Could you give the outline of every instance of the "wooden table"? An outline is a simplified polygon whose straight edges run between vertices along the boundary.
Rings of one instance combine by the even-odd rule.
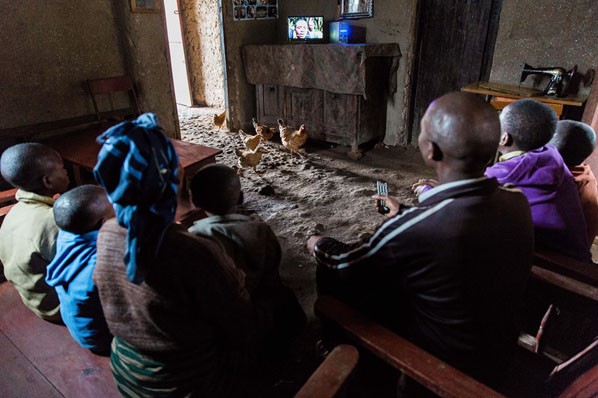
[[[92,171],[97,162],[97,157],[101,146],[96,140],[97,136],[104,130],[99,128],[79,132],[75,132],[51,138],[43,142],[59,152],[63,159],[73,165],[75,169],[79,168],[88,171]],[[186,178],[190,178],[203,166],[216,162],[215,157],[223,151],[215,148],[187,142],[172,138],[170,138],[178,156],[182,168],[185,174]],[[81,184],[79,173],[74,170],[77,184]]]
[[[581,107],[588,97],[567,97],[561,98],[544,96],[541,91],[531,88],[501,83],[485,82],[480,81],[466,86],[461,89],[462,91],[485,95],[487,99],[496,109],[500,110],[510,103],[520,99],[530,98],[546,104],[555,110],[560,119],[561,114],[562,116],[564,106],[568,106]]]
[[[177,154],[185,177],[182,188],[179,193],[177,211],[175,219],[187,229],[194,220],[205,217],[203,210],[194,207],[189,194],[189,181],[197,172],[202,167],[216,162],[215,156],[223,152],[219,149],[170,138]],[[101,145],[96,140],[97,136],[104,131],[104,127],[66,134],[48,139],[44,143],[59,152],[63,159],[72,165],[73,175],[76,184],[80,185],[84,182],[81,176],[81,169],[91,172],[96,164]]]

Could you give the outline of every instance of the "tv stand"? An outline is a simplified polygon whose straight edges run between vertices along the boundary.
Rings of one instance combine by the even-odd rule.
[[[242,48],[247,81],[256,86],[257,118],[259,122],[275,127],[279,118],[283,118],[288,125],[296,127],[304,123],[311,138],[351,147],[351,155],[356,158],[360,157],[359,145],[377,139],[382,139],[386,129],[386,117],[387,97],[396,91],[396,74],[401,54],[397,43],[385,44],[367,44],[351,45],[329,44],[279,45],[249,45]]]

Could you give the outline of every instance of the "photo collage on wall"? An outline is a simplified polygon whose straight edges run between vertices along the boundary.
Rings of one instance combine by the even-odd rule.
[[[241,21],[261,19],[272,19],[278,17],[278,0],[232,0],[233,4],[233,17],[235,21]]]

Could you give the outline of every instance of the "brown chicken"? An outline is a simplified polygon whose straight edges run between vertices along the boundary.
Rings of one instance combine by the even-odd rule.
[[[263,138],[259,135],[250,135],[246,134],[243,130],[239,130],[239,135],[240,137],[243,141],[246,148],[252,150],[256,148],[261,142]]]
[[[282,119],[278,119],[279,128],[281,139],[282,144],[291,151],[291,154],[296,153],[301,157],[303,157],[299,151],[299,150],[306,142],[308,138],[308,134],[303,123],[298,130],[294,130],[286,125]]]
[[[254,172],[258,173],[256,168],[262,158],[262,154],[267,153],[267,151],[259,145],[254,149],[235,149],[235,152],[238,158],[239,173],[242,174],[242,169],[250,167],[253,168]]]
[[[214,114],[213,119],[214,125],[219,128],[219,131],[226,122],[226,110],[220,114]]]
[[[254,117],[253,119],[252,117],[252,123],[257,135],[261,136],[264,140],[270,140],[273,136],[276,131],[276,129],[274,128],[270,128],[265,125],[259,124]]]

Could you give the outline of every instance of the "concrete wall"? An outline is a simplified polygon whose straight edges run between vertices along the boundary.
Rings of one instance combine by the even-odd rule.
[[[138,87],[141,106],[144,110],[156,112],[164,126],[174,135],[178,135],[178,127],[172,94],[172,85],[167,61],[162,14],[131,14],[129,1],[117,2],[102,0],[83,2],[56,0],[42,3],[32,0],[14,2],[3,1],[2,30],[0,38],[0,130],[94,114],[93,106],[84,84],[86,79],[130,74]]]
[[[568,70],[577,63],[579,72],[584,73],[590,68],[598,68],[598,23],[598,2],[585,0],[556,0],[548,2],[529,0],[511,1],[505,0],[503,3],[490,80],[517,85],[520,79],[522,64],[527,63],[535,67],[560,66]],[[538,88],[544,89],[549,80],[545,77]],[[582,85],[579,93],[586,94],[590,89]],[[531,87],[533,80],[530,75],[524,84]]]
[[[221,43],[218,2],[213,0],[181,0],[181,9],[183,32],[193,103],[199,105],[220,108],[225,108],[224,87],[224,72]]]

